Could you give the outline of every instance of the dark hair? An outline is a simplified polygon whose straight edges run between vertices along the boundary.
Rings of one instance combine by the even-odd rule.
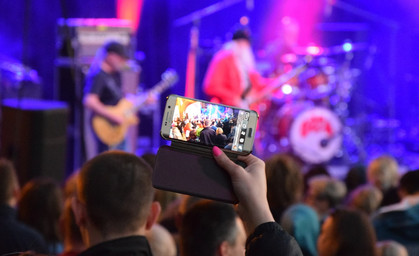
[[[47,242],[48,243],[54,244],[60,241],[59,220],[62,212],[63,204],[63,197],[61,188],[55,181],[50,178],[37,178],[26,183],[21,192],[21,196],[18,205],[18,219],[39,231]]]
[[[66,239],[72,243],[76,243],[83,244],[82,235],[81,235],[79,227],[77,225],[74,214],[72,210],[71,203],[71,199],[69,198],[65,200],[64,206],[62,214],[60,218],[62,224],[61,227],[61,233],[64,241]]]
[[[295,159],[288,155],[283,155],[279,154],[272,157],[266,161],[266,165],[267,193],[268,202],[275,219],[279,224],[282,213],[291,205],[299,201],[303,193],[303,178],[299,164]]]
[[[8,160],[4,158],[1,158],[0,161],[0,204],[6,204],[13,196],[13,191],[16,186],[18,186],[18,182],[15,169],[11,161]]]
[[[407,194],[411,195],[416,193],[419,192],[419,169],[414,171],[409,171],[404,174],[401,178],[399,184],[399,189],[400,189],[404,190]]]
[[[217,202],[207,201],[196,203],[184,216],[180,230],[180,254],[184,256],[212,256],[216,254],[216,250],[224,240],[231,244],[234,244],[237,236],[237,230],[236,219],[237,215],[232,205]]]
[[[345,178],[344,181],[348,191],[349,192],[355,189],[361,185],[366,184],[367,180],[366,175],[366,167],[362,165],[358,165],[351,167],[347,173]]]
[[[154,194],[151,182],[151,168],[145,161],[134,155],[120,151],[108,151],[97,156],[86,163],[82,168],[79,175],[78,190],[78,194],[79,200],[85,203],[88,215],[94,226],[104,235],[111,233],[131,232],[136,230],[140,227],[145,224]]]
[[[64,194],[65,200],[62,213],[60,218],[61,226],[60,224],[61,229],[61,233],[64,243],[69,240],[73,244],[83,244],[82,236],[79,228],[77,225],[74,214],[72,210],[71,203],[73,197],[77,195],[77,181],[79,172],[77,171],[72,174],[72,175],[68,177],[65,183],[64,190]]]
[[[152,153],[146,153],[141,156],[141,157],[145,162],[149,164],[151,168],[154,168],[156,159],[156,154]]]
[[[309,187],[308,182],[312,177],[321,175],[325,175],[330,177],[330,175],[328,171],[326,166],[323,164],[317,164],[310,166],[306,173],[305,173],[303,177],[304,179],[304,193],[307,193]]]
[[[366,215],[360,212],[343,208],[337,208],[330,216],[332,219],[332,229],[331,238],[335,239],[334,243],[336,244],[336,252],[332,255],[341,256],[359,255],[368,256],[376,256],[376,251],[375,247],[376,239],[374,228]]]
[[[105,51],[108,53],[114,53],[126,59],[130,58],[127,50],[125,46],[118,42],[114,41],[109,41],[111,42],[107,42],[104,46]]]
[[[241,27],[241,28],[236,29],[233,34],[232,39],[233,40],[238,40],[243,39],[248,41],[249,43],[251,40],[251,34],[250,29],[245,27]]]

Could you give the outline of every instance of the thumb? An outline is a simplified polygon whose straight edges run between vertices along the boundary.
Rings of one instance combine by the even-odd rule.
[[[218,165],[229,173],[230,176],[232,177],[237,175],[239,170],[241,167],[236,164],[227,157],[225,153],[216,146],[214,146],[213,149],[213,155]]]

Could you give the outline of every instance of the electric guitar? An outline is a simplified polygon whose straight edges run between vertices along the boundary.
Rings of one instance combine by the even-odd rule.
[[[308,65],[312,60],[311,56],[306,56],[305,58],[305,62],[302,64],[283,74],[276,78],[266,87],[261,91],[256,94],[252,99],[245,102],[244,108],[251,108],[251,106],[258,103],[263,100],[271,98],[274,91],[280,88],[286,83],[293,78],[298,76],[307,69]]]
[[[119,101],[117,105],[113,106],[108,106],[107,109],[114,114],[124,117],[124,122],[121,124],[115,124],[104,117],[99,115],[93,115],[91,122],[93,130],[101,142],[109,146],[116,145],[122,142],[126,135],[127,131],[130,126],[138,124],[139,120],[136,114],[138,110],[147,104],[147,100],[150,94],[159,94],[169,88],[178,81],[178,74],[172,69],[167,69],[162,75],[162,80],[151,89],[148,92],[137,95],[130,98],[124,98]]]

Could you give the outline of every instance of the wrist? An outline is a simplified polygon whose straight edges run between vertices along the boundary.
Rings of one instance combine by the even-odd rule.
[[[238,210],[241,217],[245,226],[246,230],[247,233],[250,234],[260,225],[267,222],[275,222],[275,221],[269,207],[267,200],[266,202],[260,202],[257,204],[247,206],[238,204],[240,205],[239,206]]]

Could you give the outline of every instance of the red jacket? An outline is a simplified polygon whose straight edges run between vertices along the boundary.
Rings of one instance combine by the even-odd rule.
[[[241,96],[245,90],[241,75],[234,58],[233,51],[224,49],[215,54],[209,65],[204,82],[204,91],[208,96],[212,97],[211,101],[234,106],[239,106],[242,100]],[[246,95],[253,95],[267,84],[267,80],[259,75],[256,71],[250,71],[248,75],[251,83],[251,91]]]

